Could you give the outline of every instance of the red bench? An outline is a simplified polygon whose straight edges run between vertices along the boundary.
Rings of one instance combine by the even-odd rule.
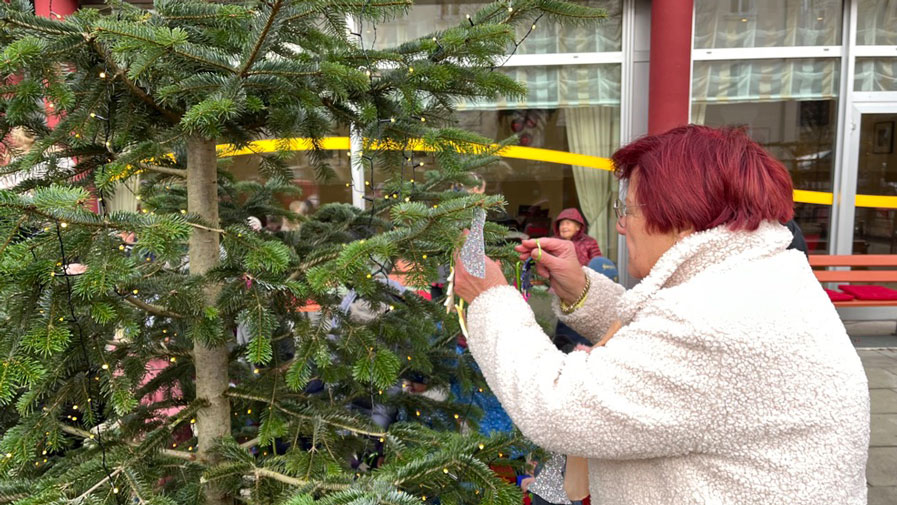
[[[827,291],[843,320],[897,320],[897,291],[880,285],[884,283],[897,283],[897,255],[811,255],[808,259],[816,277],[823,285],[829,284]]]

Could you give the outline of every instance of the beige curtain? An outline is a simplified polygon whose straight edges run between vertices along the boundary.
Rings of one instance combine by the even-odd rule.
[[[116,183],[111,195],[104,198],[107,212],[125,211],[132,212],[137,212],[137,201],[136,196],[139,185],[139,176],[134,176],[124,182]]]
[[[615,231],[615,219],[612,206],[617,194],[617,183],[611,172],[587,167],[573,166],[572,169],[580,207],[589,225],[588,233],[597,240],[604,256],[617,260],[617,235]],[[576,153],[604,157],[609,157],[619,145],[620,132],[619,127],[620,109],[615,107],[564,108],[566,121],[569,149]]]
[[[694,103],[694,101],[691,105],[691,123],[699,125],[703,125],[705,120],[707,107],[707,103]]]

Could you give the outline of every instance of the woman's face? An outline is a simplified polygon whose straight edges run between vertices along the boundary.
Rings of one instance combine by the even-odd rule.
[[[559,226],[559,232],[562,239],[568,240],[572,239],[581,228],[580,224],[572,220],[565,219],[560,221]]]
[[[636,169],[629,180],[624,202],[626,206],[625,215],[618,219],[616,226],[618,234],[625,235],[628,253],[628,272],[632,276],[640,279],[646,277],[661,256],[683,237],[691,233],[691,230],[680,232],[659,233],[648,231],[644,214],[644,208],[637,199],[638,173]]]

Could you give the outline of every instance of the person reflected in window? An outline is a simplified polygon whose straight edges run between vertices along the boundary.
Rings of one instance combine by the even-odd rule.
[[[586,223],[580,212],[574,208],[567,208],[560,213],[555,221],[553,228],[554,237],[568,240],[573,242],[580,265],[584,266],[588,265],[591,259],[602,255],[600,248],[596,240],[592,237],[586,234]]]

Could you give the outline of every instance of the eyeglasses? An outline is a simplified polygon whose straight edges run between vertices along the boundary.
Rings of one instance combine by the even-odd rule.
[[[640,204],[628,205],[622,200],[618,198],[614,203],[613,208],[616,216],[621,227],[625,227],[625,222],[624,217],[633,215],[631,208],[636,207],[641,207],[646,204]]]

